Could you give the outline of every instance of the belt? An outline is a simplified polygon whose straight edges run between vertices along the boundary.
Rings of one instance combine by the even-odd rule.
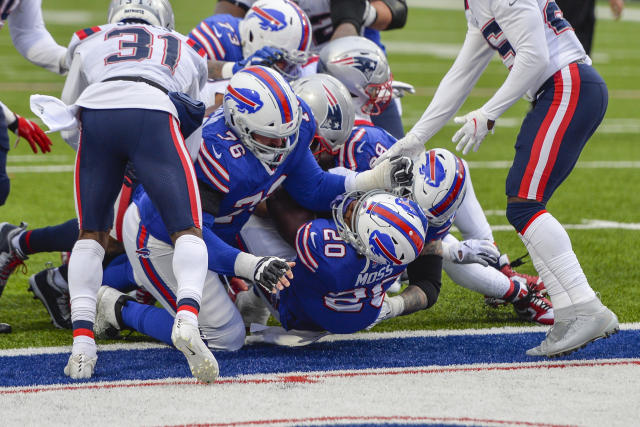
[[[536,93],[535,99],[538,99],[541,95],[548,87],[552,85],[554,81],[553,76],[552,76],[543,83]],[[582,58],[574,61],[567,65],[574,64],[585,64],[587,63],[587,59],[588,58],[584,57]]]
[[[106,79],[101,82],[116,81],[124,81],[141,82],[149,85],[160,90],[166,94],[170,91],[159,84],[151,80],[138,76],[115,76]]]

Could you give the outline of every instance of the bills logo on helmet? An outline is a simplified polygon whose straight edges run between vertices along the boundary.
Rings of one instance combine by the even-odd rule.
[[[446,176],[443,164],[437,160],[435,152],[432,149],[428,154],[427,162],[419,168],[419,172],[424,178],[425,183],[433,187],[438,187],[442,181]]]
[[[329,89],[323,84],[326,96],[328,100],[328,104],[327,117],[320,126],[321,128],[335,130],[340,130],[342,121],[342,113],[337,99]]]
[[[348,57],[333,61],[331,63],[335,64],[352,66],[362,72],[366,79],[370,80],[376,68],[377,62],[371,58],[359,56],[355,56],[353,57]]]
[[[277,10],[271,9],[264,9],[257,7],[253,7],[251,10],[253,13],[246,18],[248,19],[256,17],[260,22],[260,27],[262,30],[277,31],[281,30],[286,27],[286,22],[284,13]]]
[[[380,257],[391,260],[395,264],[399,265],[403,263],[397,258],[395,251],[395,246],[390,235],[380,232],[382,231],[376,230],[371,233],[369,240],[369,246],[372,253]]]
[[[236,89],[229,85],[227,88],[227,92],[225,95],[225,99],[233,99],[236,103],[236,108],[238,112],[252,114],[262,109],[263,103],[258,92],[252,89],[240,88]]]

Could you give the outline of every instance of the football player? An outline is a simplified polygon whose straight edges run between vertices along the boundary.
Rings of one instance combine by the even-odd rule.
[[[346,37],[331,41],[320,51],[318,69],[335,77],[345,84],[352,95],[353,102],[356,110],[356,120],[350,138],[338,151],[334,148],[329,162],[326,162],[327,150],[320,154],[327,164],[333,160],[331,167],[344,167],[351,170],[360,171],[369,169],[378,158],[396,142],[395,138],[371,123],[369,113],[381,111],[390,99],[391,73],[386,58],[379,48],[370,41],[360,37]],[[508,267],[507,261],[490,266],[474,263],[464,266],[445,258],[444,267],[449,276],[458,284],[487,296],[486,301],[497,307],[498,304],[513,303],[517,314],[528,320],[550,325],[553,321],[553,312],[547,301],[539,294],[545,288],[538,277],[517,273]],[[468,178],[465,188],[468,189],[468,194],[460,198],[461,207],[455,210],[450,217],[463,234],[464,242],[460,242],[444,228],[439,235],[451,247],[473,253],[473,248],[481,248],[485,241],[494,242],[490,227],[475,195],[466,164],[465,171]],[[312,91],[304,90],[304,85],[300,84],[302,98],[313,97]],[[440,168],[443,165],[435,157],[434,160]],[[437,187],[435,180],[432,185]]]
[[[132,8],[128,0],[113,0],[109,7],[108,24],[85,29],[75,33],[68,48],[67,59],[70,69],[62,95],[63,102],[78,110],[81,132],[76,160],[75,193],[80,233],[69,260],[69,285],[74,342],[71,356],[63,372],[72,378],[88,378],[92,376],[97,359],[93,330],[97,294],[102,281],[102,263],[113,218],[113,205],[120,189],[128,159],[132,162],[138,178],[158,208],[175,248],[174,273],[179,284],[177,295],[178,310],[172,332],[172,342],[188,358],[193,375],[203,381],[214,381],[218,374],[217,362],[200,337],[196,323],[206,270],[207,248],[201,237],[201,209],[195,173],[184,140],[202,121],[204,106],[196,101],[207,77],[205,52],[186,37],[174,31],[174,17],[169,0],[151,0]]]
[[[492,132],[498,118],[523,95],[533,103],[523,122],[515,144],[515,157],[506,182],[507,218],[518,232],[546,286],[554,306],[555,322],[540,345],[527,351],[528,355],[553,357],[570,353],[597,339],[609,336],[619,330],[618,316],[601,303],[589,283],[572,248],[569,236],[563,227],[546,209],[547,202],[574,167],[584,146],[603,119],[608,102],[607,85],[591,65],[591,61],[555,1],[535,0],[521,0],[507,3],[488,0],[466,0],[464,4],[468,27],[465,40],[456,60],[441,82],[430,104],[408,135],[378,160],[400,153],[414,154],[421,152],[423,145],[453,117],[468,95],[496,51],[509,71],[508,76],[496,93],[480,108],[454,120],[462,126],[451,138],[466,155],[472,148],[476,151],[488,133]]]
[[[288,286],[293,264],[274,256],[257,256],[244,251],[239,232],[257,206],[282,184],[301,205],[316,211],[329,211],[331,200],[346,190],[368,190],[376,188],[391,188],[411,181],[407,159],[392,160],[376,169],[347,178],[321,171],[308,148],[316,128],[309,106],[298,99],[288,84],[280,74],[269,68],[255,66],[241,70],[232,77],[226,91],[223,106],[207,120],[196,166],[203,211],[204,225],[203,234],[208,250],[208,268],[199,321],[203,336],[210,348],[232,350],[239,348],[244,340],[244,324],[232,301],[228,298],[218,273],[247,279],[270,292]],[[165,226],[149,197],[142,192],[125,214],[124,241],[136,282],[144,286],[172,315],[176,309],[176,279],[171,270],[175,255]],[[118,329],[128,326],[167,341],[168,329],[159,323],[162,316],[153,307],[143,307],[111,291],[101,290],[96,329],[102,331],[110,327]]]

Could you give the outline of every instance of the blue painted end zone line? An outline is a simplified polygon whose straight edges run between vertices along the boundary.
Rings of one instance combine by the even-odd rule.
[[[365,333],[362,339],[335,342],[317,343],[303,348],[284,348],[266,345],[248,346],[237,352],[230,353],[220,352],[215,353],[222,377],[231,377],[239,375],[338,370],[352,370],[376,368],[401,368],[405,367],[534,362],[550,360],[525,356],[525,350],[538,344],[545,337],[543,332],[515,334],[464,335],[437,337],[417,337],[368,340]],[[89,381],[145,380],[181,377],[192,378],[183,354],[169,347],[140,350],[100,351],[95,376]],[[0,387],[79,383],[67,378],[62,372],[68,358],[66,353],[43,354],[0,357]],[[640,358],[640,330],[624,330],[608,339],[598,341],[571,355],[552,360],[581,360],[635,358]]]

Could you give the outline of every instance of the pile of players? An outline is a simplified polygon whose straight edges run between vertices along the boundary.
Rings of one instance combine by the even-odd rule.
[[[237,350],[245,344],[247,327],[252,326],[251,340],[286,345],[306,345],[329,333],[351,333],[371,327],[384,320],[430,308],[438,301],[442,268],[455,283],[485,295],[488,305],[512,304],[522,318],[550,326],[555,315],[541,278],[514,272],[506,255],[499,252],[474,192],[467,162],[442,148],[411,150],[390,157],[389,150],[403,134],[398,101],[410,85],[395,84],[377,32],[370,30],[400,28],[406,19],[406,4],[400,0],[365,2],[361,9],[331,14],[335,28],[321,26],[328,2],[257,1],[217,4],[243,17],[217,13],[201,22],[187,37],[173,31],[174,17],[168,0],[144,1],[134,7],[125,0],[112,0],[107,24],[77,31],[66,52],[65,63],[69,71],[61,101],[47,96],[32,100],[47,126],[63,131],[63,138],[77,150],[75,190],[78,217],[56,226],[33,230],[5,223],[0,226],[0,287],[29,254],[44,251],[71,251],[68,264],[44,270],[29,279],[30,289],[44,304],[55,326],[73,329],[73,349],[64,373],[73,378],[91,378],[97,361],[95,338],[110,337],[122,329],[134,329],[182,350],[195,377],[210,383],[219,375],[213,350]],[[551,356],[574,350],[597,337],[586,337],[585,342],[540,353]],[[386,295],[402,281],[407,285],[397,296]],[[271,314],[283,327],[264,327]],[[462,242],[449,232],[453,224],[463,234]],[[609,321],[600,336],[614,333]]]

